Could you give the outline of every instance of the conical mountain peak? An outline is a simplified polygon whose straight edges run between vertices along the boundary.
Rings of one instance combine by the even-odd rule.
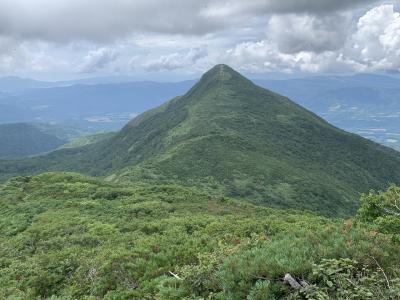
[[[225,82],[234,81],[238,81],[236,80],[250,82],[249,80],[229,66],[225,64],[220,64],[216,65],[208,71],[203,75],[199,83],[213,81],[221,83]]]
[[[209,73],[212,74],[214,74],[218,76],[221,76],[225,74],[232,74],[237,73],[234,69],[229,66],[225,64],[218,64],[205,73],[205,75]]]

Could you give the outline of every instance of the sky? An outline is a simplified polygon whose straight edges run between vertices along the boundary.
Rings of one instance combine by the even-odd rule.
[[[170,80],[180,80],[194,78],[216,64],[225,63],[240,71],[253,77],[276,76],[299,74],[309,75],[316,74],[378,73],[399,74],[400,68],[400,0],[377,1],[373,0],[0,0],[0,76],[17,76],[48,80],[72,79],[101,76],[131,76],[137,79]]]

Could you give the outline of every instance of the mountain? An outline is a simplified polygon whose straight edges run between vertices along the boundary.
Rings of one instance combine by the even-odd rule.
[[[108,180],[119,181],[176,182],[181,184],[200,186],[214,193],[221,193],[269,206],[312,210],[330,216],[348,216],[354,213],[358,205],[359,194],[372,188],[381,189],[392,183],[400,183],[400,153],[334,127],[317,116],[284,97],[257,86],[226,65],[218,65],[206,73],[189,92],[135,118],[111,139],[79,148],[60,150],[38,158],[0,163],[0,173],[4,179],[13,175],[59,170],[76,171],[94,175],[108,175]]]
[[[23,78],[15,76],[0,77],[0,92],[21,92],[25,90],[32,89],[48,88],[57,87],[65,87],[77,85],[89,85],[112,84],[133,82],[137,81],[134,77],[128,76],[116,76],[104,76],[84,78],[70,80],[56,81],[44,81],[27,78]]]
[[[23,78],[15,76],[9,76],[5,77],[0,77],[0,92],[11,92],[13,93],[18,92],[22,92],[29,89],[37,89],[57,87],[66,87],[76,85],[91,85],[106,84],[127,82],[131,82],[135,81],[132,77],[126,76],[113,76],[101,77],[85,78],[73,80],[59,81],[43,81],[27,78]]]
[[[67,142],[67,138],[58,136],[50,131],[43,125],[39,125],[24,123],[14,123],[12,124],[0,124],[0,158],[12,158],[33,155],[54,150]]]
[[[10,77],[1,77],[0,80],[0,91],[11,92],[19,91],[32,88],[44,88],[48,87],[57,86],[57,84],[52,82],[47,82],[35,80],[33,79],[21,78],[13,76],[8,76]]]

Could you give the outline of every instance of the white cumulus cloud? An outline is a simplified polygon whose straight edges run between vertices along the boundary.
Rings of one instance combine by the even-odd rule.
[[[357,30],[352,37],[349,47],[349,52],[362,64],[367,68],[373,70],[383,70],[388,69],[400,71],[400,13],[394,11],[394,5],[382,5],[372,9],[359,19],[357,26]]]

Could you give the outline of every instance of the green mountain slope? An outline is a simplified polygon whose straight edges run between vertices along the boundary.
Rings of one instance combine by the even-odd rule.
[[[73,148],[80,147],[95,143],[109,139],[115,135],[115,132],[99,132],[101,133],[90,134],[92,135],[87,135],[74,139],[70,142],[62,146],[62,148]]]
[[[184,96],[176,98],[156,109],[146,112],[133,120],[111,139],[84,147],[59,151],[34,159],[0,163],[0,173],[5,178],[13,174],[29,174],[51,170],[77,171],[95,175],[111,175],[108,179],[119,181],[177,182],[186,185],[200,186],[216,193],[221,193],[270,206],[313,210],[331,216],[347,216],[354,213],[358,205],[359,194],[371,188],[384,188],[390,183],[400,183],[400,153],[338,129],[284,97],[259,87],[225,65],[218,65],[205,74],[199,82]]]
[[[326,219],[309,213],[264,208],[225,198],[211,196],[196,189],[169,185],[151,185],[139,184],[123,186],[76,174],[66,173],[47,173],[39,176],[14,178],[0,187],[0,299],[126,299],[157,299],[164,300],[187,299],[288,299],[313,298],[317,295],[322,299],[342,299],[357,295],[357,299],[394,299],[400,288],[397,280],[400,260],[398,246],[390,237],[355,226],[351,221]],[[313,286],[299,295],[282,282],[285,273],[309,281]],[[391,286],[387,289],[385,279],[380,271],[376,271],[376,261],[385,273]],[[328,274],[317,272],[318,278],[313,272],[321,262]],[[337,259],[325,263],[322,259]]]
[[[66,137],[57,135],[51,127],[43,124],[17,123],[13,123],[11,124],[0,124],[0,158],[12,158],[33,155],[57,149],[60,146],[67,142]]]

